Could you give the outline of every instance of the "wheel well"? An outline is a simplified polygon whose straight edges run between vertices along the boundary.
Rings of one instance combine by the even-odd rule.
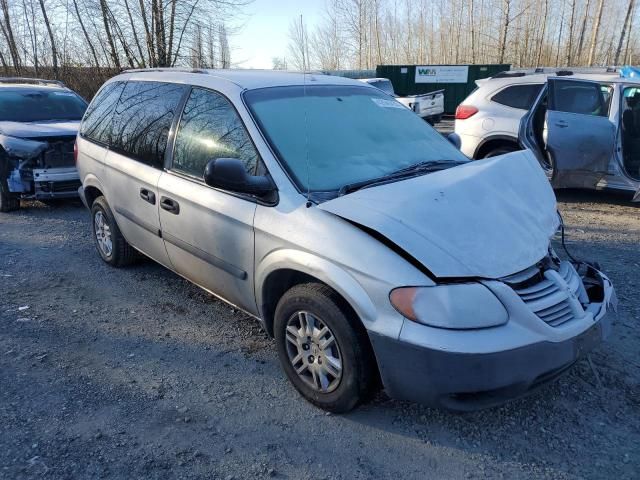
[[[305,283],[316,283],[325,285],[335,291],[331,286],[311,275],[292,269],[279,269],[269,274],[265,280],[262,290],[263,292],[261,309],[264,325],[269,335],[273,336],[273,330],[274,318],[276,307],[280,299],[288,290],[297,285]],[[342,301],[344,306],[357,318],[358,316],[354,309],[343,296],[336,292]]]
[[[488,140],[481,145],[476,152],[474,156],[475,159],[482,159],[487,154],[493,150],[504,146],[513,147],[517,150],[521,149],[516,139],[507,137],[501,137]]]
[[[89,207],[90,208],[95,200],[99,197],[103,195],[103,194],[98,188],[91,186],[87,186],[84,190],[86,200]]]
[[[318,283],[324,283],[310,275],[291,269],[281,269],[270,273],[266,279],[262,288],[263,292],[261,310],[265,328],[270,336],[274,334],[273,329],[275,309],[279,300],[289,289],[298,284],[315,282]]]

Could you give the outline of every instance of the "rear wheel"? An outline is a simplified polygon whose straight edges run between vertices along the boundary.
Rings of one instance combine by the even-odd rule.
[[[103,260],[110,265],[117,267],[125,266],[133,262],[138,256],[137,252],[134,248],[130,246],[121,233],[116,223],[115,219],[105,198],[101,196],[94,201],[91,208],[92,218],[92,232],[97,251]]]
[[[322,284],[310,283],[295,286],[285,293],[276,308],[274,331],[280,362],[289,379],[304,398],[320,408],[336,413],[346,412],[368,399],[375,386],[375,366],[364,328],[336,292]]]
[[[505,144],[492,149],[485,153],[482,158],[489,158],[513,152],[520,150],[514,145]]]

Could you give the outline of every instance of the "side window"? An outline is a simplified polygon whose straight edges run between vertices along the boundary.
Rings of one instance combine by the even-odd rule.
[[[502,90],[493,96],[491,100],[497,103],[514,108],[526,110],[530,109],[541,90],[543,86],[542,84],[531,84],[527,85],[513,85]]]
[[[239,158],[243,163],[248,173],[255,175],[259,160],[259,156],[244,126],[235,109],[225,97],[217,93],[194,87],[185,105],[175,140],[175,148],[173,156],[173,169],[198,177],[202,179],[206,165],[211,159],[220,158]]]
[[[549,109],[555,111],[596,116],[608,116],[608,106],[601,85],[597,83],[579,81],[561,80],[557,80],[553,82],[552,94],[550,101]]]
[[[80,135],[86,138],[105,144],[109,144],[113,115],[116,105],[124,87],[124,82],[115,82],[106,85],[99,91],[89,106],[84,116],[80,129]]]
[[[162,168],[168,135],[179,104],[186,87],[182,85],[156,82],[128,81],[123,91],[116,109],[112,128],[111,145],[114,149],[123,153],[145,164],[158,168]]]
[[[602,84],[600,87],[604,99],[605,105],[605,113],[608,113],[611,103],[613,92],[613,87],[609,85]]]

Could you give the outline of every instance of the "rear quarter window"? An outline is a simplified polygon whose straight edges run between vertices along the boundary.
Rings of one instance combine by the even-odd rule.
[[[138,161],[157,168],[162,168],[169,132],[179,107],[183,95],[188,87],[183,85],[157,82],[128,81],[122,93],[114,114],[110,144],[112,148]]]
[[[491,99],[494,102],[507,106],[523,110],[529,110],[543,87],[543,84],[528,84],[526,85],[514,85],[507,87],[494,95]]]

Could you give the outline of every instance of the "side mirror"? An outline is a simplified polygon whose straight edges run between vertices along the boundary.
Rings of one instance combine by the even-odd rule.
[[[447,140],[457,149],[460,150],[461,146],[461,140],[458,134],[454,133],[452,133],[447,136]]]
[[[274,187],[269,178],[265,176],[254,176],[250,175],[246,172],[244,164],[238,158],[217,158],[209,161],[205,167],[204,178],[205,183],[210,186],[234,192],[250,194],[258,196],[265,196],[274,191]]]

